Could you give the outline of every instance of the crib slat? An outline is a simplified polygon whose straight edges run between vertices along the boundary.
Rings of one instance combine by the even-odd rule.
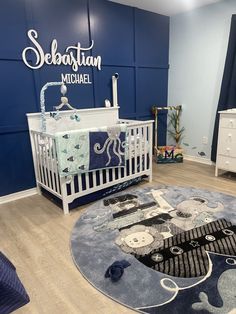
[[[97,185],[96,175],[96,171],[93,171],[92,176],[92,187],[96,187]]]
[[[78,183],[78,191],[82,192],[80,191],[84,190],[82,188],[82,175],[80,174],[79,173],[77,177]]]
[[[89,187],[92,188],[96,186],[96,170],[92,170],[94,171],[90,172],[89,179]]]
[[[150,153],[150,149],[152,149],[152,146],[150,140],[151,136],[150,131],[150,127],[148,127],[148,132],[149,146],[149,159],[151,155]],[[147,166],[147,169],[150,169],[150,162]]]
[[[115,168],[112,168],[112,173],[111,171],[112,175],[111,181],[115,181]]]
[[[49,151],[50,165],[50,169],[49,174],[51,178],[52,188],[52,189],[56,191],[56,187],[53,168],[53,163],[52,148],[52,138],[49,138]]]
[[[147,128],[149,127],[145,126],[144,129],[144,170],[143,168],[144,172],[147,168],[147,152],[148,154],[147,149]]]
[[[109,169],[107,169],[105,170],[106,174],[106,183],[110,182],[109,181]]]
[[[100,180],[99,184],[100,186],[103,185],[104,181],[103,183],[103,170],[99,170],[99,180]]]
[[[43,143],[41,147],[42,151],[42,156],[43,166],[45,178],[45,182],[46,186],[50,187],[49,186],[48,176],[47,169],[47,165],[46,158],[47,152],[47,148],[45,143],[46,137],[42,137],[43,141]]]
[[[41,158],[43,173],[44,179],[44,183],[47,187],[48,186],[47,177],[47,175],[45,167],[45,157],[43,144],[40,145],[41,153]]]
[[[60,189],[59,178],[58,170],[57,159],[56,148],[55,143],[55,139],[53,139],[52,142],[53,145],[52,146],[53,150],[52,155],[53,153],[54,163],[54,170],[56,182],[56,187],[58,188],[56,188],[58,193],[61,193]]]
[[[132,173],[132,151],[133,147],[131,143],[132,131],[133,130],[129,129],[128,145],[128,150],[130,151],[128,151],[129,167],[129,171],[128,175],[131,175]]]
[[[143,143],[142,128],[140,127],[138,128],[139,140],[139,165],[138,172],[141,172],[142,170],[142,147]]]
[[[127,161],[126,163],[127,159],[128,146],[129,132],[127,128],[126,135],[126,144],[124,152],[124,159],[125,165],[123,169],[124,171],[123,170],[123,175],[126,176],[127,174]],[[120,177],[119,175],[119,171],[118,173],[118,178],[121,178],[122,172],[120,172]]]
[[[134,174],[138,173],[137,172],[137,160],[138,156],[137,151],[137,128],[134,128]]]
[[[153,140],[152,125],[149,125],[148,135],[149,139],[149,164],[148,168],[150,172],[149,178],[149,182],[153,181],[152,180],[152,148]]]
[[[127,165],[126,152],[125,154],[125,167],[123,168],[124,170],[123,174],[124,172],[124,176],[128,175],[127,174]]]
[[[49,156],[50,147],[49,142],[49,138],[47,137],[44,139],[46,140],[45,149],[45,154],[46,166],[45,170],[46,168],[46,173],[48,181],[48,186],[52,189],[51,175],[50,172]]]
[[[42,167],[41,158],[41,152],[39,144],[39,135],[36,135],[37,139],[38,159],[38,163],[40,174],[40,180],[43,184],[44,182],[43,171]]]
[[[39,170],[39,179],[41,183],[42,181],[42,173],[40,161],[40,151],[38,138],[38,134],[35,134],[36,144],[37,160],[37,162]]]
[[[38,138],[38,142],[39,156],[39,162],[41,174],[41,182],[46,185],[44,172],[42,158],[42,146],[40,144],[39,139],[40,135],[38,135],[37,138]]]
[[[44,175],[44,182],[46,186],[48,186],[47,175],[45,164],[45,155],[44,148],[44,144],[41,144],[41,155],[42,167]],[[44,140],[44,138],[41,139]]]
[[[71,192],[72,196],[75,192],[75,186],[74,181],[74,177],[72,174],[72,178],[70,184]]]
[[[90,188],[89,183],[89,174],[87,171],[85,174],[85,182],[86,188],[84,189],[89,189]]]
[[[40,181],[41,183],[41,175],[39,165],[38,147],[37,134],[33,133],[32,132],[33,137],[33,141],[35,154],[36,164],[36,172],[37,170],[36,176],[36,180]]]
[[[117,172],[118,176],[117,179],[118,181],[121,177],[121,173],[122,175],[121,171],[122,168],[124,169],[126,169],[122,167],[123,168],[120,167],[119,167]]]
[[[125,162],[124,173],[124,177],[127,176],[127,159]]]

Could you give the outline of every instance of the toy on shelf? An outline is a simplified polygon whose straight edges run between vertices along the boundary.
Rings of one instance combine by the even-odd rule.
[[[179,120],[182,108],[181,104],[177,106],[160,107],[152,106],[152,112],[155,117],[155,133],[154,152],[155,158],[157,163],[178,163],[183,162],[183,151],[180,147],[180,143],[183,136],[184,127],[180,128]],[[175,141],[177,145],[165,146],[158,146],[158,110],[170,110],[172,114],[169,114],[169,124],[171,128],[167,130],[169,134]]]

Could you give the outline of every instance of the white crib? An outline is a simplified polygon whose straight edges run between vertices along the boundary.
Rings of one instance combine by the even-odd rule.
[[[38,192],[41,193],[41,188],[43,188],[57,197],[62,200],[64,214],[69,214],[69,204],[76,199],[88,194],[104,189],[129,180],[143,176],[147,176],[148,180],[152,181],[152,130],[153,120],[144,121],[130,120],[123,120],[119,119],[119,107],[82,109],[77,111],[81,119],[80,122],[70,119],[71,111],[61,111],[60,114],[64,118],[57,121],[51,117],[49,111],[45,115],[47,128],[46,133],[41,131],[41,113],[27,113],[34,167]],[[126,167],[119,167],[110,169],[94,170],[91,172],[64,177],[59,177],[55,140],[55,132],[89,128],[93,127],[110,126],[122,123],[127,124],[127,132],[128,136],[127,141]]]

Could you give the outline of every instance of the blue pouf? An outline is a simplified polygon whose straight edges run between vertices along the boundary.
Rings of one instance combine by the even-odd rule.
[[[26,304],[30,301],[29,297],[17,275],[16,270],[14,266],[1,251],[0,254],[0,314],[7,314],[21,307]]]

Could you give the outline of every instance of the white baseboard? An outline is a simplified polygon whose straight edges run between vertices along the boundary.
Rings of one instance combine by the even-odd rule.
[[[209,165],[213,165],[214,163],[209,159],[208,159],[201,157],[188,155],[184,154],[183,157],[184,155],[184,159],[186,159],[186,160],[200,163]]]
[[[7,195],[0,197],[0,204],[2,204],[13,201],[23,198],[31,196],[37,194],[37,189],[35,188],[31,188],[33,189],[30,189],[22,191]]]

